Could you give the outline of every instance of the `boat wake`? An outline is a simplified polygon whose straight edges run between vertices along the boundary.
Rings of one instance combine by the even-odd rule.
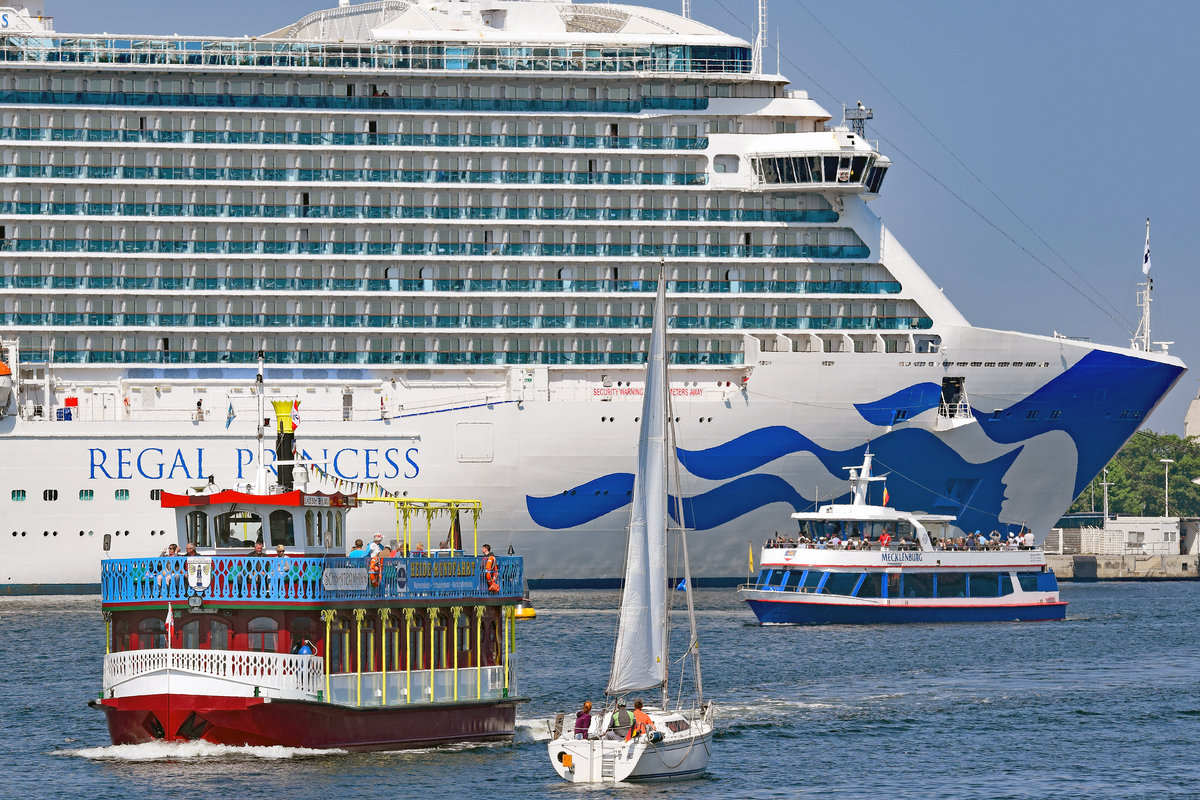
[[[315,758],[348,754],[345,750],[300,748],[277,746],[230,746],[198,740],[189,742],[165,742],[159,741],[133,745],[118,745],[55,751],[54,755],[79,757],[97,761],[117,761],[140,762],[211,759],[250,759],[277,760]]]
[[[537,718],[531,719],[517,719],[515,723],[515,733],[513,742],[518,744],[543,741],[549,741],[550,733],[547,727],[545,719]]]

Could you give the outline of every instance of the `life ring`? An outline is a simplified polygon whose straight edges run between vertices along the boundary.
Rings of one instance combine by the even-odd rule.
[[[496,559],[494,555],[488,555],[485,560],[484,565],[484,573],[489,593],[499,593],[500,589],[499,582],[499,572]]]
[[[372,587],[379,587],[381,580],[381,560],[380,556],[376,555],[370,558],[369,562],[368,571],[369,581]]]

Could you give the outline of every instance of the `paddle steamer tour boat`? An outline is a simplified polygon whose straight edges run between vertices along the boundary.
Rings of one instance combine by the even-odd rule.
[[[775,537],[762,549],[757,579],[737,590],[763,624],[873,623],[1059,620],[1065,618],[1066,602],[1060,601],[1057,582],[1042,550],[1033,546],[1032,534],[1008,539],[974,536],[951,538],[946,535],[954,516],[912,514],[886,506],[867,503],[869,483],[885,479],[871,476],[872,454],[868,451],[860,468],[850,468],[851,504],[829,504],[814,511],[791,514],[800,524],[795,537]]]
[[[309,468],[280,462],[278,482],[270,485],[261,469],[258,484],[222,491],[211,485],[182,494],[161,493],[161,506],[175,509],[180,556],[108,559],[101,570],[106,646],[101,696],[90,704],[105,711],[113,743],[201,739],[220,744],[368,750],[400,749],[457,741],[505,740],[513,736],[517,703],[513,675],[513,608],[521,601],[522,559],[481,554],[478,530],[479,502],[377,497],[396,506],[398,555],[386,550],[377,557],[347,557],[348,514],[367,500],[354,493],[316,491],[309,486]],[[291,402],[276,403],[278,453],[293,452]],[[473,516],[475,537],[465,553],[457,520],[460,512]],[[448,522],[448,544],[432,548],[434,523]],[[196,555],[182,555],[190,544]]]

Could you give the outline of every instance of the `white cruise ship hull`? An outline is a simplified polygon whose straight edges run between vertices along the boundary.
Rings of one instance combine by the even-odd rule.
[[[896,507],[957,515],[962,530],[1047,530],[1184,371],[1176,360],[1099,348],[1064,340],[964,328],[943,331],[943,354],[762,353],[756,367],[729,371],[730,384],[676,370],[674,388],[693,573],[699,580],[733,582],[748,570],[747,541],[769,535],[785,514],[846,493],[844,467],[858,462],[868,441]],[[506,387],[437,407],[342,421],[303,389],[290,384],[280,390],[311,404],[297,435],[300,448],[331,476],[371,495],[375,485],[411,496],[476,497],[484,502],[479,535],[501,553],[511,547],[524,558],[534,586],[614,584],[619,574],[640,403],[639,370],[628,370],[633,384],[617,392],[612,369],[602,383],[575,377],[536,393]],[[59,422],[0,419],[6,486],[26,489],[23,502],[0,496],[6,524],[0,532],[1,584],[7,592],[95,590],[101,558],[151,555],[166,546],[173,520],[152,498],[152,490],[205,483],[209,475],[223,488],[251,480],[255,468],[253,412],[246,408],[227,426],[227,415],[155,421],[81,419]],[[919,411],[910,398],[882,402],[953,373],[964,374],[974,405],[971,421],[947,429],[936,405]],[[396,530],[387,505],[359,512],[357,537]],[[1026,361],[1037,366],[971,367],[983,361]],[[890,423],[889,403],[910,410],[903,421]],[[445,531],[428,534],[435,547]],[[81,416],[106,409],[76,408]]]

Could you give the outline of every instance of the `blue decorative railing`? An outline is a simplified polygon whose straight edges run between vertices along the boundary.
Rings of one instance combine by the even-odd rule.
[[[189,597],[196,596],[212,601],[313,602],[403,600],[514,597],[521,596],[523,584],[523,560],[519,557],[497,557],[499,592],[489,591],[484,570],[484,557],[422,557],[383,559],[377,585],[370,580],[368,558],[291,558],[232,556],[110,559],[102,562],[101,581],[103,603],[154,601],[186,603]],[[211,562],[211,575],[206,589],[189,586],[188,561]]]

